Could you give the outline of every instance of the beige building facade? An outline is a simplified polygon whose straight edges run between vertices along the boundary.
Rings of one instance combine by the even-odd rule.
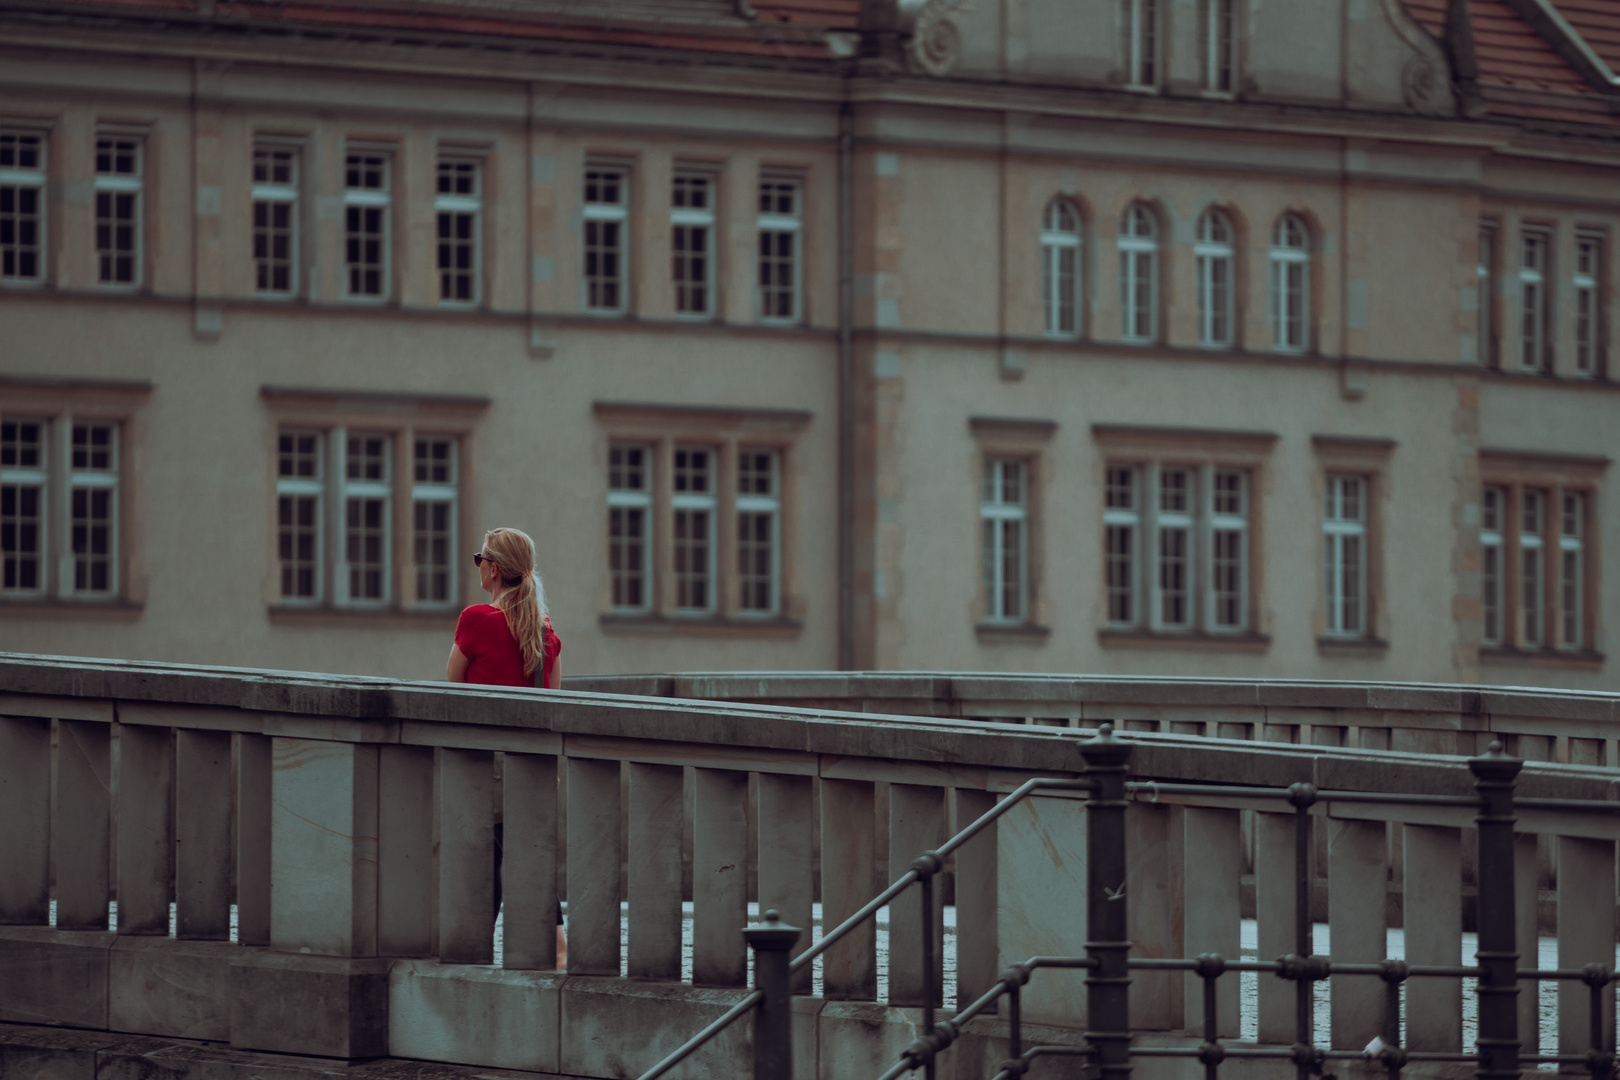
[[[566,672],[855,668],[1096,672],[1620,687],[1610,636],[1620,601],[1620,515],[1610,461],[1620,440],[1615,283],[1620,261],[1620,97],[1600,18],[1552,1],[1313,0],[1266,8],[1223,0],[978,0],[973,5],[673,0],[617,6],[329,5],[318,11],[216,4],[30,4],[0,3],[0,531],[0,649],[427,678],[440,673],[458,609],[483,599],[470,559],[487,527],[513,525],[534,534]]]

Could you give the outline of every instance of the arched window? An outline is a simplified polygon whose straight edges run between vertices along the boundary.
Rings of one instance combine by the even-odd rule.
[[[1273,230],[1270,254],[1270,298],[1274,348],[1279,351],[1305,351],[1308,346],[1309,322],[1309,279],[1310,237],[1306,224],[1296,215],[1288,214],[1279,218]]]
[[[1080,258],[1081,228],[1080,217],[1073,204],[1058,197],[1049,203],[1044,214],[1041,236],[1045,322],[1046,334],[1054,336],[1074,336],[1080,333]]]
[[[1196,271],[1196,291],[1199,344],[1206,346],[1230,346],[1233,340],[1234,231],[1229,218],[1221,210],[1210,208],[1199,219],[1195,249]]]
[[[1150,342],[1157,339],[1158,318],[1158,224],[1154,215],[1145,205],[1133,204],[1125,213],[1121,222],[1119,240],[1122,319],[1122,338],[1127,341]]]

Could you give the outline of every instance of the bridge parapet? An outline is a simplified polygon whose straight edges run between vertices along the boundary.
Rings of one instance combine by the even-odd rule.
[[[512,690],[308,674],[5,655],[0,673],[0,1021],[220,1042],[241,1050],[347,1059],[387,1056],[579,1076],[634,1077],[745,995],[750,867],[759,903],[793,926],[835,925],[878,891],[874,852],[885,846],[890,876],[1031,777],[1081,775],[1080,728],[588,692]],[[1150,783],[1129,807],[1124,899],[1138,956],[1238,955],[1248,819],[1261,958],[1293,951],[1293,810],[1256,796],[1159,792]],[[977,997],[1008,964],[1036,955],[1080,955],[1086,942],[1084,802],[1051,793],[1032,797],[955,854],[956,1001]],[[1464,843],[1471,810],[1326,800],[1313,810],[1324,824],[1335,961],[1382,960],[1388,837],[1405,839],[1408,960],[1443,964],[1460,949]],[[914,894],[893,904],[886,961],[871,930],[834,946],[795,1002],[796,1076],[878,1076],[917,1035],[923,981],[915,940],[923,915]],[[1171,730],[1133,733],[1132,780],[1458,796],[1474,792],[1468,769],[1430,754],[1210,737]],[[1534,888],[1535,833],[1552,837],[1570,885],[1557,893],[1562,968],[1614,957],[1613,883],[1616,817],[1549,807],[1520,814],[1520,887]],[[1149,971],[1132,983],[1132,1017],[1143,1038],[1175,1042],[1202,1022],[1197,978]],[[1082,972],[1048,972],[1033,980],[1022,998],[1028,1038],[1077,1043],[1086,1016]],[[1518,783],[1522,797],[1611,800],[1617,771],[1583,764],[1532,762]],[[1400,687],[1287,684],[1286,704],[1250,701],[1248,709],[1349,709],[1398,696]],[[948,1053],[953,1076],[988,1076],[1005,1054],[1005,1022],[981,1017]],[[1380,1027],[1383,997],[1334,994],[1333,1044],[1358,1050]],[[1585,738],[1609,739],[1615,696],[1535,692],[1536,708],[1563,709]],[[1446,1050],[1462,1040],[1460,987],[1435,983],[1414,1037]],[[682,1067],[688,1076],[744,1075],[753,1053],[741,1024]],[[1293,1042],[1293,988],[1261,980],[1256,1009],[1261,1043]],[[1508,691],[1418,687],[1411,692],[1522,710],[1458,710],[1457,716],[1542,716]],[[1215,684],[1203,720],[1190,681],[1176,683],[1183,723],[1229,724],[1231,684]],[[565,866],[570,971],[555,971],[552,889]],[[495,956],[496,817],[502,819],[502,952]],[[690,837],[690,955],[683,955],[683,846]],[[1227,979],[1222,1034],[1240,1034],[1235,982]],[[1567,1045],[1585,1050],[1584,1003],[1575,1005]],[[1534,956],[1535,925],[1520,918],[1520,951]],[[1534,1022],[1534,995],[1521,995],[1521,1028]]]

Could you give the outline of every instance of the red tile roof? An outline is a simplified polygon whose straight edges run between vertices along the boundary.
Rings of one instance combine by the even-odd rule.
[[[1608,66],[1613,74],[1620,75],[1620,0],[1554,0],[1554,6]]]
[[[1605,94],[1571,65],[1505,0],[1468,0],[1481,97],[1491,115],[1536,121],[1620,127],[1620,115],[1614,108],[1615,97]],[[1409,12],[1434,38],[1443,38],[1447,0],[1403,0]],[[1620,0],[1560,0],[1561,4],[1582,3],[1614,12],[1620,21]]]

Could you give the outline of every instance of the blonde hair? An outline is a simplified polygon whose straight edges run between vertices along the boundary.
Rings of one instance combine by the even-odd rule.
[[[493,604],[505,614],[508,627],[520,648],[525,676],[531,676],[544,659],[544,642],[543,625],[548,613],[541,579],[535,567],[535,547],[531,538],[522,531],[509,528],[496,528],[486,533],[482,549],[495,562],[504,590]]]

